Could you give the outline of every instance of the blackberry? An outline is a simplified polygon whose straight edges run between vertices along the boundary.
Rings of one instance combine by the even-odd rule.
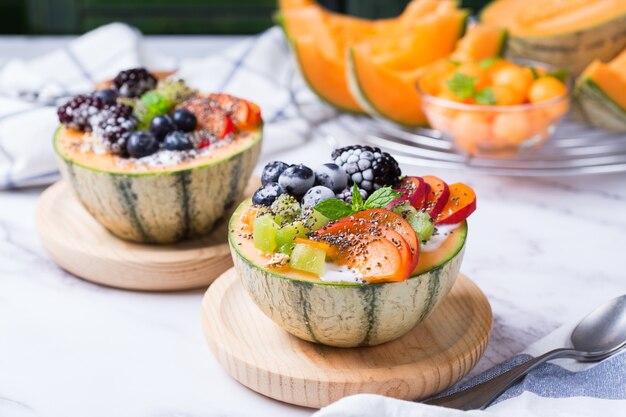
[[[396,186],[401,175],[401,171],[397,162],[391,155],[376,148],[368,146],[355,145],[334,150],[331,155],[335,163],[342,168],[349,176],[350,184],[356,183],[358,187],[369,193],[385,186]]]
[[[107,148],[114,154],[125,156],[127,155],[126,148],[126,142],[128,137],[137,126],[137,122],[133,115],[133,111],[131,107],[123,104],[116,104],[116,105],[105,108],[98,117],[98,123],[94,128],[94,132],[102,141]]]
[[[106,107],[106,103],[102,98],[92,95],[78,95],[73,97],[67,102],[56,109],[60,123],[70,128],[82,131],[92,131],[92,123],[91,119],[99,113]]]
[[[139,97],[146,92],[155,88],[157,84],[157,79],[144,68],[136,68],[122,71],[114,78],[113,82],[121,97]]]
[[[347,203],[350,204],[352,203],[352,188],[348,187],[336,195],[336,198],[342,200]],[[359,187],[359,192],[364,200],[367,200],[368,196],[368,192],[360,188]]]

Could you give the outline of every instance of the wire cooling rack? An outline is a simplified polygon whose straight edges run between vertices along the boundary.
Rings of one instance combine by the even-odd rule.
[[[523,176],[580,175],[622,172],[626,171],[626,134],[611,133],[591,128],[568,119],[558,125],[554,134],[547,142],[537,149],[531,149],[514,157],[504,158],[462,155],[455,150],[453,143],[445,139],[439,131],[428,129],[407,129],[386,121],[370,117],[339,114],[334,118],[318,126],[329,142],[341,146],[349,142],[357,142],[376,146],[393,154],[399,162],[412,166],[463,170],[495,175]]]

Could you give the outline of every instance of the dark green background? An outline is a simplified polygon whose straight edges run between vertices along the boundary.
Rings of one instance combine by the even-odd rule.
[[[0,34],[79,34],[106,23],[114,21],[122,21],[134,25],[147,34],[246,34],[257,33],[272,25],[271,14],[276,8],[276,0],[66,0],[0,0]],[[363,17],[391,17],[399,14],[409,0],[324,0],[319,2],[334,10]],[[463,6],[477,10],[488,0],[463,0]]]

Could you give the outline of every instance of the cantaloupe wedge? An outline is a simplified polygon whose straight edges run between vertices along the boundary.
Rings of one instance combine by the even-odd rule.
[[[472,61],[480,61],[484,59],[496,56],[501,56],[505,53],[508,35],[506,30],[487,24],[476,24],[468,28],[466,35],[458,42],[453,53],[450,55],[450,59],[461,62]]]
[[[449,62],[440,62],[442,58],[450,56],[460,60],[478,60],[501,54],[506,37],[506,31],[498,28],[481,25],[473,26],[463,38],[457,42],[463,31],[466,14],[463,10],[437,15],[431,15],[423,25],[421,31],[416,31],[413,38],[397,39],[395,45],[372,41],[359,44],[350,49],[348,75],[350,90],[354,97],[368,113],[384,117],[401,124],[409,126],[417,126],[426,124],[426,118],[421,108],[421,98],[416,86],[418,79],[427,72],[436,70]]]
[[[354,45],[373,39],[383,38],[391,40],[415,32],[423,32],[422,21],[432,14],[447,12],[456,16],[458,12],[455,0],[413,0],[401,16],[391,19],[371,20],[356,18],[330,12],[317,5],[311,5],[281,10],[277,17],[291,44],[302,74],[312,90],[328,103],[343,110],[354,112],[364,112],[363,108],[350,92],[346,75],[347,71],[347,49]],[[429,54],[441,54],[434,50],[440,43],[425,51]],[[442,52],[447,55],[449,50]]]
[[[590,125],[610,131],[626,132],[626,48],[620,55],[610,62],[606,63],[596,60],[586,69],[578,80],[574,91],[574,95],[578,116]]]

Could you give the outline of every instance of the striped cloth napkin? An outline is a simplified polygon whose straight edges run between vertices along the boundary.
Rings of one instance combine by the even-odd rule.
[[[312,417],[515,417],[572,417],[577,416],[626,417],[626,351],[598,363],[582,363],[567,359],[557,360],[543,364],[533,370],[519,382],[513,385],[484,410],[463,411],[398,400],[371,394],[360,394],[344,398],[320,410]],[[562,327],[529,347],[524,353],[454,387],[441,395],[451,394],[490,379],[518,364],[553,349],[570,345],[569,336],[578,322]]]
[[[278,149],[297,146],[307,139],[312,119],[329,117],[333,112],[314,97],[298,74],[281,31],[277,27],[242,41],[224,52],[206,57],[197,57],[179,62],[148,48],[142,40],[142,34],[135,29],[119,22],[98,28],[72,41],[66,47],[29,61],[13,59],[0,68],[0,189],[47,184],[57,180],[58,176],[51,139],[57,126],[56,107],[73,95],[91,91],[95,82],[112,78],[122,69],[144,66],[152,70],[178,70],[178,75],[194,87],[207,92],[228,92],[256,102],[261,106],[265,123],[264,155],[269,155]],[[301,117],[305,111],[307,118]]]

